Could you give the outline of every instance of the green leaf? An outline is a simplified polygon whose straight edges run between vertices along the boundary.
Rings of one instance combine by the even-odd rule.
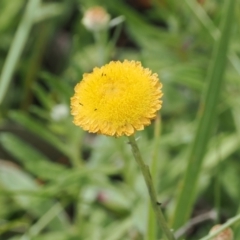
[[[42,106],[46,109],[50,111],[52,108],[54,104],[52,100],[49,96],[49,92],[48,94],[47,91],[39,84],[35,83],[34,86],[34,93],[36,97]]]
[[[12,43],[4,64],[2,70],[0,77],[0,104],[2,104],[2,102],[7,92],[9,84],[10,84],[14,71],[18,61],[19,61],[20,57],[28,38],[31,29],[33,24],[34,24],[35,13],[40,3],[40,0],[29,0],[24,13],[21,21],[16,32]]]
[[[223,17],[223,24],[221,30],[221,36],[214,48],[214,52],[211,64],[209,70],[209,74],[207,80],[207,87],[200,111],[200,119],[194,141],[192,145],[185,175],[177,201],[172,225],[175,230],[183,225],[184,225],[189,218],[195,201],[197,185],[204,157],[211,134],[213,128],[215,123],[215,114],[219,99],[219,94],[223,80],[225,67],[226,63],[228,46],[230,41],[231,30],[235,0],[229,0],[225,9],[225,14]]]
[[[12,134],[6,133],[2,133],[0,137],[0,142],[2,145],[6,150],[20,161],[28,171],[34,175],[43,179],[50,180],[54,180],[67,172],[67,169],[63,168],[65,167],[59,164],[55,163],[54,163],[45,156],[32,147],[31,147],[25,143],[17,137]]]
[[[24,172],[15,165],[9,162],[5,161],[0,161],[0,185],[5,189],[12,192],[20,192],[12,197],[17,204],[31,214],[38,218],[45,214],[56,202],[49,200],[42,197],[37,196],[38,191],[41,189],[34,179],[28,174]],[[48,227],[52,229],[58,230],[67,228],[69,224],[68,220],[62,208],[62,211],[49,223]],[[34,194],[30,195],[24,194],[24,191],[30,191]],[[35,197],[34,192],[37,192]]]
[[[70,98],[73,94],[73,89],[69,84],[66,79],[62,79],[47,72],[42,72],[41,71],[40,76],[51,89],[52,92],[56,91],[60,97],[62,97],[65,102],[66,103],[68,104],[70,100]]]
[[[25,0],[20,0],[16,2],[6,0],[2,0],[1,3],[1,7],[0,24],[0,32],[5,32],[3,31],[10,27],[13,21],[15,20],[16,16],[20,11],[22,7],[25,2]]]
[[[11,118],[15,121],[20,124],[33,133],[34,133],[39,137],[40,137],[50,144],[55,147],[63,153],[67,155],[68,156],[69,155],[69,151],[67,145],[60,140],[60,139],[47,129],[44,125],[27,115],[23,113],[19,112],[11,112],[10,115]]]
[[[52,232],[43,234],[39,234],[39,235],[32,238],[32,240],[51,240],[55,239],[60,240],[70,240],[69,234],[65,233],[67,232],[60,231],[58,232]]]
[[[104,234],[105,235],[104,239],[107,240],[115,240],[122,239],[131,228],[133,224],[133,222],[132,218],[127,218],[120,222],[115,222],[111,224],[105,229]]]

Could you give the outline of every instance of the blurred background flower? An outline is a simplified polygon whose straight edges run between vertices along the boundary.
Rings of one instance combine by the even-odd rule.
[[[86,11],[85,12],[82,21],[83,24],[86,28],[87,29],[94,32],[95,31],[99,31],[105,29],[109,26],[110,16],[104,8],[99,6],[95,6],[95,7],[90,8]]]
[[[224,230],[219,234],[215,237],[212,239],[217,240],[232,240],[234,239],[233,232],[231,228],[227,228]],[[215,232],[217,229],[218,231],[221,226],[220,224],[213,226],[210,231],[209,234],[210,232],[210,234]]]

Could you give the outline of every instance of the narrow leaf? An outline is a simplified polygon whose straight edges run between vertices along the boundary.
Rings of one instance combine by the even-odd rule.
[[[221,36],[215,46],[212,61],[209,70],[209,74],[207,80],[207,86],[204,98],[202,104],[201,103],[200,119],[194,141],[191,148],[188,164],[183,182],[181,185],[181,191],[177,201],[173,222],[172,224],[174,229],[181,227],[188,219],[191,213],[195,201],[198,179],[200,174],[204,156],[206,152],[208,143],[211,136],[211,131],[214,127],[215,121],[215,115],[224,74],[227,56],[227,52],[230,39],[231,28],[232,24],[235,0],[229,0],[225,9],[225,13],[223,17],[223,22],[221,30]]]

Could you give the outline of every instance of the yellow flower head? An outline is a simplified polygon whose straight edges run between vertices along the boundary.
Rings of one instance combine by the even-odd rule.
[[[74,117],[74,124],[81,127],[85,130],[94,133],[98,133],[111,136],[116,136],[118,137],[124,135],[130,136],[137,130],[143,130],[145,126],[149,125],[156,116],[156,112],[161,108],[163,102],[159,99],[163,96],[161,89],[162,85],[159,81],[157,74],[153,74],[149,69],[143,68],[140,62],[130,61],[125,60],[124,62],[112,61],[108,64],[100,68],[94,68],[92,73],[83,75],[83,80],[75,86],[75,95],[71,99],[71,113]]]

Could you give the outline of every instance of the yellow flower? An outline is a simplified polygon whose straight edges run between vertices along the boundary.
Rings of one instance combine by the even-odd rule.
[[[71,113],[74,117],[74,124],[81,127],[85,130],[90,132],[119,137],[123,135],[131,136],[137,130],[143,130],[145,126],[149,125],[156,116],[156,112],[161,108],[163,102],[159,99],[163,96],[161,89],[162,85],[159,81],[157,74],[153,74],[149,69],[143,68],[140,62],[130,61],[125,60],[124,62],[116,61],[117,62],[112,61],[108,64],[100,68],[94,68],[92,73],[83,75],[83,80],[75,86],[75,95],[71,99]]]

